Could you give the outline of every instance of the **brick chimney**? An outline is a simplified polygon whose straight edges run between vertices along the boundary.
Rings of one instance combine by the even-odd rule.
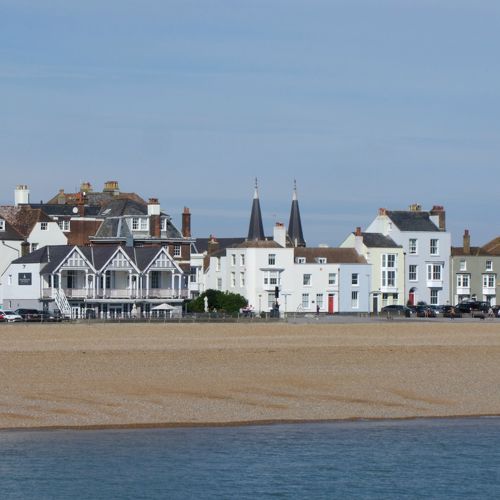
[[[464,255],[470,255],[470,237],[469,230],[467,229],[464,230],[463,241],[463,251]]]
[[[183,237],[188,238],[192,237],[191,236],[191,216],[190,211],[188,207],[184,207],[184,209],[182,215],[182,233]]]
[[[106,181],[104,185],[103,192],[107,192],[111,193],[116,196],[120,193],[119,188],[118,182],[116,181]]]
[[[212,255],[214,253],[218,251],[219,247],[219,243],[213,235],[210,235],[208,242],[207,251],[208,255]]]
[[[387,210],[384,208],[379,208],[378,213],[379,217],[380,216],[386,215]]]
[[[26,240],[24,240],[21,244],[21,256],[25,256],[29,254],[30,252],[30,243]]]
[[[361,230],[361,227],[356,227],[356,229],[354,233],[355,237],[354,247],[357,253],[360,254],[362,253],[363,238]]]
[[[148,209],[150,232],[150,236],[154,238],[161,238],[161,223],[160,206],[159,202],[157,198],[149,198],[148,203]]]
[[[440,231],[446,231],[446,222],[445,211],[443,206],[434,205],[431,210],[430,213],[431,216],[437,216],[438,220],[438,226]]]

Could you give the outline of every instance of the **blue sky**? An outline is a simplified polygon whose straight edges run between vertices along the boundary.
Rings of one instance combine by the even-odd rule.
[[[136,1],[0,0],[0,162],[2,175],[0,203],[11,203],[16,184],[29,184],[33,200],[46,200],[62,188],[69,192],[87,180],[100,189],[106,180],[118,180],[123,191],[136,191],[145,198],[159,197],[162,207],[178,221],[184,205],[191,208],[195,236],[233,236],[247,233],[254,181],[257,176],[266,233],[270,234],[275,221],[288,222],[294,178],[297,182],[305,237],[309,245],[340,243],[356,226],[367,227],[380,208],[403,209],[415,202],[429,210],[433,204],[444,205],[455,245],[460,243],[464,227],[471,230],[472,244],[482,244],[500,234],[498,207],[500,151],[500,66],[498,62],[500,2],[483,0],[258,0]]]

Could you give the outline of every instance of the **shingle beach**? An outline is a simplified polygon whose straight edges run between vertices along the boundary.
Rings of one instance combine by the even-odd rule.
[[[314,421],[342,419],[397,418],[488,415],[500,415],[500,321],[489,322],[374,322],[346,324],[104,324],[2,325],[0,329],[0,428],[151,426],[261,423],[287,421]]]

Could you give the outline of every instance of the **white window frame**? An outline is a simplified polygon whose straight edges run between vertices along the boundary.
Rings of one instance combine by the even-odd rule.
[[[352,273],[351,276],[351,285],[354,286],[359,286],[359,273]]]
[[[236,254],[231,254],[231,266],[236,266]]]
[[[418,253],[418,239],[416,238],[410,238],[409,241],[409,254],[413,255],[417,255]]]
[[[457,288],[469,288],[470,286],[470,274],[457,274]]]
[[[4,219],[0,219],[0,231],[5,231],[5,221]]]
[[[442,265],[440,264],[428,264],[427,267],[427,275],[428,281],[442,281]]]
[[[316,305],[320,307],[318,308],[321,309],[323,308],[324,301],[323,300],[324,297],[322,293],[317,293],[316,296]]]
[[[414,281],[418,281],[418,265],[414,264],[410,264],[408,268],[408,280],[413,282]],[[414,277],[411,276],[414,274]],[[414,270],[411,269],[414,268]]]
[[[439,303],[439,290],[437,289],[431,289],[430,292],[430,305],[438,305]]]
[[[329,273],[328,278],[328,285],[333,286],[335,286],[337,283],[337,273],[335,272],[333,273]]]
[[[359,295],[358,291],[351,291],[351,308],[354,309],[359,309]]]
[[[312,286],[312,275],[309,273],[305,273],[307,274],[303,274],[303,286]]]
[[[491,260],[486,260],[485,269],[487,271],[493,271],[493,261]]]
[[[276,254],[268,254],[268,265],[272,265],[272,266],[276,265]]]
[[[244,287],[245,285],[245,274],[244,272],[240,272],[240,287]]]
[[[309,309],[310,305],[309,297],[309,293],[302,293],[302,300],[301,304],[303,309]]]
[[[299,264],[305,264],[306,262],[306,258],[304,257],[297,257],[296,259],[296,263]]]
[[[439,239],[435,238],[431,238],[430,240],[429,249],[430,255],[434,256],[438,256],[439,254]]]
[[[236,287],[236,274],[235,272],[231,272],[230,278],[231,278],[230,282],[230,286],[233,288]]]
[[[245,266],[245,254],[240,254],[240,264],[241,266]]]
[[[41,222],[40,225],[40,230],[45,231],[47,231],[49,227],[48,224],[48,222]]]
[[[483,288],[495,288],[496,286],[496,282],[495,275],[493,274],[483,274]]]
[[[173,256],[176,257],[180,257],[182,255],[181,246],[180,244],[174,244]]]
[[[68,220],[66,220],[62,219],[64,220],[59,220],[58,223],[59,228],[64,232],[69,232],[70,230],[70,221]]]

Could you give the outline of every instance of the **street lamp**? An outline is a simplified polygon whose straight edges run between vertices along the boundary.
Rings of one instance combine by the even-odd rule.
[[[260,294],[258,294],[259,302],[259,316],[261,312],[261,299],[262,295]]]
[[[287,316],[287,297],[291,295],[291,293],[286,293],[282,292],[281,294],[284,298],[285,303],[284,306],[284,317],[286,320]]]

